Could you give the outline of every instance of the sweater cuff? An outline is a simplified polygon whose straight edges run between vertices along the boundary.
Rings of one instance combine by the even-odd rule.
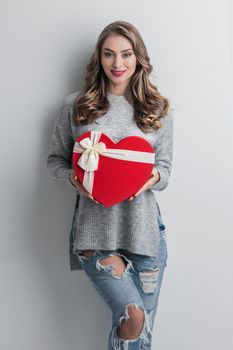
[[[167,172],[165,171],[161,168],[156,168],[156,169],[160,176],[160,180],[155,183],[155,184],[150,187],[151,190],[156,190],[160,191],[165,189],[166,188],[168,183]]]

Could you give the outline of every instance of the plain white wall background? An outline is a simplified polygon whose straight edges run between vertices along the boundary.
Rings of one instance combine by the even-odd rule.
[[[1,279],[0,348],[6,350],[42,350],[105,349],[111,320],[110,311],[90,285],[83,272],[69,270],[69,234],[75,199],[74,191],[51,179],[44,164],[53,123],[63,98],[82,87],[85,68],[98,36],[103,27],[114,20],[127,20],[137,27],[145,40],[154,69],[154,73],[159,90],[168,97],[175,109],[174,159],[170,184],[166,190],[157,194],[168,236],[168,266],[164,276],[155,326],[154,349],[166,350],[229,349],[233,347],[232,330],[233,303],[232,260],[232,107],[230,101],[230,78],[232,74],[232,47],[233,29],[229,23],[233,18],[233,4],[223,0],[166,0],[161,2],[149,0],[143,3],[127,0],[94,2],[88,1],[8,1],[1,0],[1,153],[1,244],[0,259]]]

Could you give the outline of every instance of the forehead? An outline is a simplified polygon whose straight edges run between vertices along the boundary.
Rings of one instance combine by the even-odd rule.
[[[112,34],[106,38],[102,46],[102,49],[110,49],[114,51],[120,51],[129,49],[133,49],[133,47],[130,41],[125,37],[121,35],[116,34]]]

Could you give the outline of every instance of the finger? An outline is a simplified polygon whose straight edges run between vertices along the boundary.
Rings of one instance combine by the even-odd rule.
[[[150,174],[155,174],[153,175],[158,174],[158,172],[156,168],[154,167],[153,166],[152,173]]]
[[[96,202],[94,203],[98,204],[100,203],[96,200],[95,199],[92,195],[91,197],[93,198],[91,198],[93,202]]]
[[[150,183],[148,182],[142,186],[137,193],[135,193],[134,197],[136,197],[140,194],[145,191],[150,187]]]
[[[81,190],[79,187],[80,191],[82,191],[83,195],[84,195],[90,199],[93,200],[93,196],[88,192],[84,189],[81,188]]]
[[[93,199],[93,197],[83,186],[78,180],[75,180],[76,187],[82,191],[83,193],[84,194],[90,198]]]
[[[136,197],[137,196],[143,192],[143,190],[144,192],[147,187],[147,185],[145,184],[137,191],[139,192],[136,192],[134,196]]]

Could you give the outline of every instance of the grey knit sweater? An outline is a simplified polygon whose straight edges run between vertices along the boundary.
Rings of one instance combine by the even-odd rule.
[[[47,165],[51,174],[55,179],[63,181],[76,192],[78,196],[74,212],[70,241],[70,254],[77,257],[78,250],[93,249],[114,250],[118,248],[126,249],[134,253],[152,256],[156,256],[158,252],[160,235],[158,222],[159,208],[156,198],[156,191],[162,191],[167,187],[171,173],[173,152],[173,116],[171,110],[167,117],[162,118],[163,127],[150,133],[145,133],[136,125],[133,114],[133,107],[124,96],[115,95],[108,93],[108,99],[110,103],[110,108],[106,114],[91,124],[76,126],[73,121],[73,104],[79,90],[65,98],[56,119],[52,133],[49,151],[47,155]],[[145,191],[131,201],[126,200],[107,208],[94,202],[79,192],[70,181],[69,177],[72,165],[72,152],[75,139],[85,132],[95,130],[105,132],[116,142],[127,136],[134,135],[142,136],[150,142],[155,149],[155,167],[160,175],[160,180],[149,189]],[[70,269],[82,269],[77,259],[75,268]]]

